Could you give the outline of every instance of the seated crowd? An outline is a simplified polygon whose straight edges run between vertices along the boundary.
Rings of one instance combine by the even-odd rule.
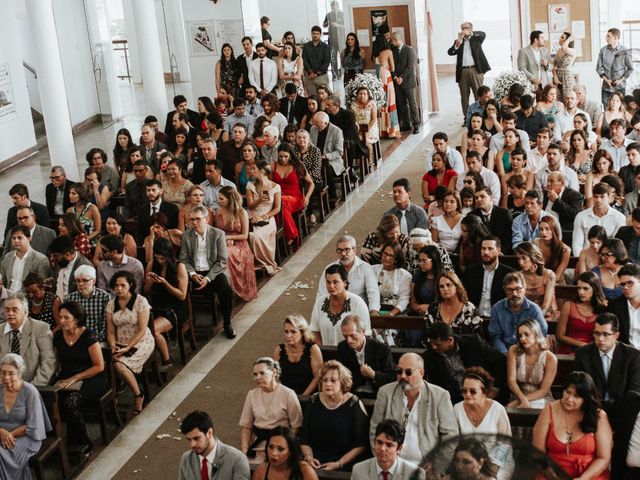
[[[324,269],[309,320],[292,313],[283,321],[283,339],[271,357],[259,357],[252,366],[256,387],[248,392],[239,422],[240,450],[218,441],[209,414],[197,410],[184,417],[180,428],[192,447],[181,459],[179,478],[250,478],[249,459],[258,464],[252,478],[271,478],[268,473],[312,480],[323,470],[352,472],[352,478],[425,478],[426,456],[443,440],[474,433],[519,435],[508,414],[519,409],[537,409],[531,440],[573,478],[633,478],[640,470],[640,226],[640,144],[630,138],[640,129],[640,112],[607,122],[611,138],[602,138],[602,125],[577,112],[572,122],[533,125],[513,108],[501,113],[502,98],[492,102],[490,88],[481,86],[477,93],[486,102],[475,105],[458,151],[443,131],[433,134],[434,151],[421,182],[422,204],[413,203],[410,183],[405,177],[393,181],[393,204],[359,246],[353,235],[343,235],[336,241],[336,260]],[[277,275],[283,254],[301,245],[307,224],[324,215],[323,194],[334,204],[359,180],[353,170],[372,161],[380,114],[365,93],[351,110],[368,107],[362,139],[352,133],[356,118],[324,84],[329,56],[316,28],[301,57],[308,85],[282,67],[298,57],[294,43],[286,43],[282,53],[264,34],[254,60],[251,38],[243,38],[245,53],[236,59],[227,43],[216,71],[218,98],[199,97],[198,112],[188,109],[186,97],[176,96],[163,133],[155,116],[146,117],[138,146],[127,129],[118,131],[111,167],[104,149],[90,149],[82,183],[69,180],[61,166],[52,167],[44,206],[30,200],[26,184],[13,185],[0,272],[0,372],[1,376],[0,459],[10,478],[21,478],[29,457],[37,452],[51,424],[35,387],[57,385],[70,444],[92,451],[82,411],[108,389],[108,358],[121,383],[133,396],[132,415],[138,415],[147,403],[140,376],[157,349],[164,372],[173,364],[167,340],[187,319],[191,294],[205,297],[221,315],[225,336],[236,337],[231,323],[234,300],[248,302],[258,298],[258,275]],[[463,478],[459,464],[474,461],[483,478],[492,478],[509,463],[476,439],[464,439],[456,447],[449,478]],[[544,87],[538,99],[524,94],[517,101],[526,119],[546,102]],[[576,93],[564,94],[565,111],[575,111]],[[344,54],[360,49],[353,33]]]

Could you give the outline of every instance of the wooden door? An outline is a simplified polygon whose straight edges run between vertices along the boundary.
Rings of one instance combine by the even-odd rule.
[[[370,69],[374,68],[374,63],[371,57],[371,47],[373,43],[371,24],[371,11],[378,10],[387,10],[387,20],[390,32],[395,28],[403,28],[405,37],[405,43],[414,47],[412,39],[409,18],[409,10],[408,5],[390,5],[387,6],[356,7],[352,9],[355,33],[357,34],[358,30],[362,30],[366,29],[369,33],[369,46],[361,45],[365,51],[365,68]]]

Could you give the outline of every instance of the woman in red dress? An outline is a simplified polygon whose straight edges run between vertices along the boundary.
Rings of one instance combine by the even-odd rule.
[[[297,246],[300,242],[300,236],[294,220],[293,215],[307,207],[314,189],[314,184],[304,165],[301,163],[292,147],[287,143],[282,143],[278,148],[278,160],[272,165],[273,173],[273,181],[281,186],[281,200],[283,224],[285,237],[289,246]],[[306,185],[305,192],[302,191],[301,182]]]
[[[433,201],[436,187],[440,185],[449,186],[452,178],[457,176],[457,174],[451,167],[446,154],[437,151],[433,153],[432,160],[432,169],[425,173],[422,179],[422,195],[424,203],[424,209],[428,208],[428,205]]]
[[[550,403],[541,411],[534,428],[533,445],[546,454],[572,478],[582,480],[606,480],[610,478],[609,468],[612,446],[612,431],[605,411],[601,408],[594,382],[586,372],[571,372],[565,383],[562,398]]]

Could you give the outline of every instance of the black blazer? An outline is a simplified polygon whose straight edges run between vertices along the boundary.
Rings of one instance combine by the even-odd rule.
[[[630,321],[628,309],[627,297],[621,296],[608,302],[607,311],[614,314],[618,318],[620,335],[617,341],[624,343],[629,344]]]
[[[461,358],[465,368],[477,366],[484,368],[494,377],[494,385],[504,394],[506,390],[506,355],[494,348],[477,334],[453,335],[459,349]],[[434,351],[428,344],[423,354],[428,381],[449,391],[452,405],[463,400],[458,383],[449,370],[444,356]]]
[[[395,66],[394,78],[398,77],[402,78],[403,82],[400,86],[394,85],[397,88],[404,88],[406,89],[415,88],[417,85],[416,73],[418,72],[417,63],[417,57],[414,49],[410,45],[403,44],[400,49],[396,48],[393,49],[393,53]]]
[[[482,44],[486,38],[486,33],[481,31],[474,31],[469,40],[472,56],[477,70],[483,74],[492,69],[491,68],[482,49]],[[448,55],[452,56],[457,55],[456,66],[456,82],[459,83],[461,78],[462,68],[463,47],[464,43],[460,43],[460,47],[456,48],[455,43],[448,49]]]
[[[56,197],[56,187],[52,186],[54,185],[50,183],[46,185],[45,192],[45,200],[48,211],[49,217],[55,217],[54,209],[55,205]],[[64,186],[63,203],[63,211],[65,212],[71,207],[71,203],[69,199],[69,192],[71,187],[74,182],[68,179],[67,179]],[[45,226],[50,227],[50,224]]]
[[[237,73],[239,79],[241,74],[243,77],[243,81],[240,85],[243,91],[246,87],[250,85],[248,74],[248,67],[244,53],[237,57],[236,66]],[[257,52],[252,52],[252,59],[258,58]]]
[[[479,263],[468,266],[465,270],[463,277],[463,282],[470,300],[474,305],[479,306],[482,292],[484,272],[483,265]],[[491,304],[493,305],[506,297],[503,287],[503,280],[506,275],[514,270],[510,267],[498,262],[491,289]]]
[[[289,100],[286,96],[280,99],[279,100],[279,110],[287,119],[288,123],[295,123],[298,125],[300,125],[301,120],[308,111],[307,98],[302,96],[298,95],[295,100],[293,105],[291,114],[293,118],[287,117],[287,113],[289,109]]]
[[[350,348],[344,340],[339,343],[337,347],[337,355],[336,359],[351,371],[353,380],[353,387],[358,387],[369,383],[375,392],[382,386],[396,380],[395,369],[390,347],[379,341],[367,336],[365,346],[365,363],[371,367],[375,372],[374,379],[365,378],[360,371],[360,366],[357,360],[354,350]]]
[[[617,341],[610,366],[608,378],[605,379],[598,348],[593,343],[578,348],[575,352],[574,371],[583,371],[589,374],[593,379],[596,387],[602,398],[608,393],[610,402],[614,404],[622,399],[631,392],[640,394],[640,351],[631,346]]]
[[[494,205],[491,214],[490,221],[486,225],[491,233],[501,239],[502,251],[505,254],[510,254],[512,247],[512,226],[513,220],[510,212],[507,208],[499,207]],[[480,208],[476,208],[470,212],[470,213],[479,217],[484,221],[484,216]]]
[[[632,226],[621,226],[615,236],[615,238],[622,240],[626,247],[628,246],[635,236],[635,234]]]
[[[562,230],[573,230],[574,222],[576,216],[582,209],[584,197],[577,191],[567,187],[565,187],[560,198],[555,201],[552,208],[553,211],[558,213],[561,227]],[[545,189],[543,203],[543,209],[546,209],[549,199]]]
[[[611,426],[615,434],[615,439],[612,452],[611,461],[611,480],[620,480],[634,478],[630,476],[624,477],[628,469],[626,462],[631,436],[638,416],[640,412],[640,395],[632,394],[624,398],[619,404],[617,410],[619,411],[614,422],[610,420]]]
[[[343,108],[340,108],[338,112],[334,115],[329,114],[330,122],[340,128],[343,132],[344,141],[357,141],[359,138],[359,133],[354,113]]]
[[[138,230],[137,234],[138,240],[138,244],[141,245],[144,240],[150,233],[150,203],[147,201],[141,205],[138,215]],[[179,215],[179,207],[175,204],[168,202],[162,201],[160,205],[159,212],[160,212],[166,215],[168,220],[167,227],[169,229],[177,228]]]
[[[199,129],[201,122],[201,118],[199,113],[192,110],[188,108],[187,113],[191,126],[197,129]],[[175,129],[174,128],[172,122],[174,113],[177,111],[173,110],[167,114],[164,132],[170,139]]]
[[[34,211],[36,223],[44,227],[50,228],[50,220],[48,208],[44,205],[33,201],[30,201],[30,206]],[[12,206],[7,213],[7,221],[4,233],[4,237],[6,238],[8,232],[14,227],[18,225],[17,214],[17,206]]]

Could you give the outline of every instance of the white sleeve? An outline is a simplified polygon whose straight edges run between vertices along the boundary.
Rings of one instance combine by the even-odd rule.
[[[259,87],[259,83],[255,77],[254,62],[253,60],[249,63],[248,68],[248,72],[249,82],[252,86],[256,87],[256,91]]]
[[[404,269],[399,269],[399,292],[398,290],[399,297],[396,306],[401,312],[405,311],[409,304],[410,296],[410,289],[411,281],[412,277],[410,273]]]
[[[377,278],[371,266],[367,263],[363,262],[362,265],[364,276],[366,292],[368,303],[369,310],[380,311],[380,295]]]
[[[317,299],[314,305],[311,316],[311,320],[309,326],[310,331],[315,332],[320,332],[320,328],[319,323],[320,320],[322,299]]]
[[[583,215],[581,215],[581,212],[577,214],[574,223],[572,241],[573,256],[579,256],[581,251],[584,247],[584,232],[582,224],[583,222]]]
[[[353,313],[359,317],[366,330],[366,335],[371,335],[371,327],[369,311],[364,301],[360,297],[356,295],[351,296],[352,299]]]

